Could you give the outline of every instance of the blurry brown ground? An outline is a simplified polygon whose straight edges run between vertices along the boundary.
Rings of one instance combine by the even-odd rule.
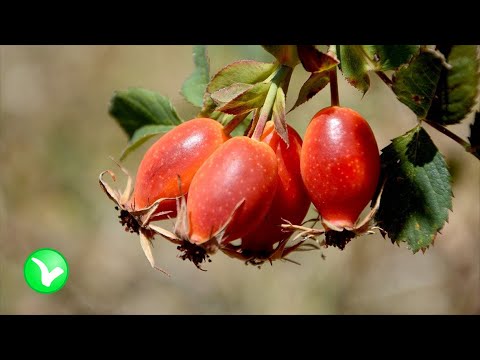
[[[136,237],[123,231],[117,220],[113,205],[100,190],[97,179],[100,171],[113,167],[108,155],[118,157],[126,142],[126,136],[106,112],[113,91],[135,86],[154,90],[169,97],[183,118],[193,117],[195,110],[179,94],[180,87],[193,68],[191,46],[3,46],[0,52],[0,314],[361,314],[463,314],[480,313],[480,163],[454,142],[424,125],[446,158],[454,176],[453,211],[434,247],[426,252],[414,255],[403,245],[399,247],[377,235],[355,239],[343,252],[333,248],[322,250],[327,260],[322,260],[318,251],[291,255],[301,266],[281,261],[259,269],[217,254],[204,273],[178,258],[175,246],[160,239],[156,241],[154,251],[158,264],[173,275],[171,279],[151,269],[142,252]],[[358,91],[349,86],[340,74],[340,93],[342,105],[355,108],[368,119],[382,149],[392,139],[415,125],[415,118],[375,76],[371,76],[372,86],[363,99]],[[65,288],[53,295],[38,294],[28,288],[23,279],[23,263],[29,253],[40,247],[52,247],[61,251],[69,261],[71,274]],[[211,46],[209,50],[212,72],[232,61],[242,58],[271,61],[271,57],[258,46]],[[302,133],[314,113],[329,103],[329,92],[326,88],[321,94],[288,115],[287,120]],[[295,71],[286,104],[291,107],[307,74],[299,66]],[[469,133],[470,116],[463,124],[450,127],[452,131],[466,139]],[[133,174],[147,144],[125,162]]]

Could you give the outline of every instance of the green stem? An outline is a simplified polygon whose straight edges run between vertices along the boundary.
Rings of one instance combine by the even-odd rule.
[[[258,122],[258,120],[260,113],[260,109],[255,109],[254,111],[254,115],[251,122],[246,136],[249,137],[251,137],[252,136]]]
[[[282,65],[278,70],[273,78],[272,78],[269,90],[266,97],[264,104],[261,109],[257,124],[251,139],[260,140],[261,136],[263,133],[266,123],[267,122],[274,104],[276,98],[278,87],[281,86],[282,82],[293,69],[290,66]]]
[[[223,113],[218,111],[214,111],[207,117],[211,117],[210,118],[218,121],[220,117]]]
[[[443,126],[433,121],[426,119],[421,120],[425,122],[438,131],[449,137],[453,140],[459,144],[468,152],[472,152],[472,149],[470,144]]]
[[[329,73],[330,78],[330,82],[331,102],[331,106],[340,106],[339,99],[338,83],[337,76],[337,66],[335,66]]]
[[[391,88],[393,84],[391,79],[382,71],[375,71],[375,72],[386,85]]]
[[[248,113],[241,114],[234,117],[233,119],[229,121],[227,125],[224,126],[224,132],[226,135],[230,135],[230,134],[237,126],[241,124],[248,115],[250,113],[246,112]]]
[[[472,153],[475,157],[475,149],[466,141],[443,126],[431,120],[425,119],[420,120],[425,122],[438,131],[447,136],[462,146],[467,152]],[[386,76],[384,72],[380,71],[376,71],[377,74],[388,87],[393,91],[392,86],[392,81]]]

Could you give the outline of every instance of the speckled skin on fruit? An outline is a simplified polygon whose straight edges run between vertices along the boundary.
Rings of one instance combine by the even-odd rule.
[[[289,221],[293,224],[300,224],[307,214],[311,202],[304,186],[300,171],[300,157],[302,144],[302,140],[300,136],[292,127],[288,125],[289,147],[274,130],[273,122],[269,121],[260,140],[270,145],[276,154],[278,167],[278,184],[274,199],[268,212],[261,224],[249,234],[242,238],[242,249],[254,251],[272,251],[274,244],[289,237],[292,233],[283,231],[280,226],[284,222],[283,218]]]
[[[187,204],[187,214],[190,225],[189,240],[197,245],[209,241],[228,220],[239,202],[245,199],[243,205],[238,209],[226,230],[224,241],[233,240],[243,236],[249,232],[261,222],[269,209],[274,196],[277,184],[277,162],[275,153],[268,144],[242,136],[231,138],[226,142],[203,164],[194,177],[191,184]]]
[[[180,176],[182,194],[188,192],[192,178],[200,167],[213,152],[230,137],[224,133],[222,124],[212,119],[206,118],[195,118],[179,125],[165,134],[147,150],[138,168],[133,198],[136,209],[147,207],[160,198],[169,198],[181,196],[178,183],[178,176]],[[161,203],[156,212],[173,211],[166,216],[157,216],[156,219],[176,216],[176,200],[168,200]]]
[[[340,228],[352,228],[357,219],[362,211],[372,198],[377,185],[380,171],[380,160],[378,147],[373,133],[367,121],[357,112],[349,108],[335,106],[321,109],[312,119],[306,130],[301,155],[301,173],[306,188],[313,203],[321,215],[323,220]]]

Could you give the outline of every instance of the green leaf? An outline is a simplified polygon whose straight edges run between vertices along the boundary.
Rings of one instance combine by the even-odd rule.
[[[311,72],[323,72],[327,70],[333,69],[339,62],[336,58],[322,52],[318,50],[312,45],[298,45],[297,48],[299,57],[303,66],[306,71]]]
[[[141,88],[131,88],[125,91],[117,91],[112,98],[109,109],[109,114],[116,119],[118,123],[131,138],[136,130],[146,125],[156,124],[161,125],[179,125],[182,121],[175,110],[169,99],[155,92]]]
[[[232,85],[236,83],[253,84],[266,80],[277,68],[279,64],[271,63],[266,63],[249,60],[241,60],[232,63],[221,69],[211,80],[207,87],[207,91],[211,94],[218,90]]]
[[[240,94],[229,102],[222,106],[217,109],[219,111],[230,114],[235,115],[243,114],[244,113],[263,106],[265,100],[270,87],[270,83],[258,83],[251,88]]]
[[[474,121],[470,126],[470,136],[468,137],[471,147],[471,151],[474,155],[475,156],[480,159],[480,112],[476,111]]]
[[[368,90],[370,83],[368,71],[381,71],[392,70],[410,61],[415,54],[418,53],[420,47],[417,45],[339,45],[336,50],[342,72],[349,83],[364,93]]]
[[[368,90],[370,83],[369,77],[367,73],[370,68],[369,64],[367,62],[365,53],[361,45],[341,45],[337,47],[337,56],[340,61],[340,68],[347,81],[353,86],[364,93]]]
[[[379,209],[375,217],[379,227],[386,231],[392,242],[406,242],[413,252],[427,249],[448,219],[448,210],[452,210],[452,200],[451,177],[444,159],[424,129],[418,126],[405,134],[394,139],[390,145],[383,149],[381,157],[384,173],[387,177]]]
[[[295,104],[290,111],[309,100],[326,86],[329,82],[329,71],[313,73],[309,78],[302,86],[299,92],[299,95]]]
[[[261,45],[265,50],[271,54],[278,60],[280,64],[284,64],[293,68],[300,62],[297,51],[297,45]]]
[[[443,66],[442,61],[439,57],[431,52],[422,52],[407,65],[400,68],[394,75],[392,89],[400,101],[406,105],[420,118],[425,118],[431,105],[437,86]]]
[[[209,79],[209,62],[205,45],[195,45],[193,48],[193,54],[195,69],[193,73],[183,83],[181,92],[185,99],[195,106],[202,107],[203,103],[203,99]]]
[[[290,111],[294,109],[309,100],[325,87],[329,82],[329,71],[335,67],[339,62],[335,57],[321,52],[312,45],[297,45],[299,57],[305,70],[311,72],[312,74],[302,86],[295,104]]]
[[[285,95],[283,90],[280,86],[277,90],[277,92],[275,100],[272,111],[272,118],[274,125],[276,131],[286,144],[289,145],[288,132],[286,120],[285,97]]]
[[[220,105],[223,105],[235,99],[240,95],[253,88],[255,85],[240,83],[236,83],[226,87],[218,90],[211,94],[211,98],[215,101],[214,102]]]
[[[159,134],[163,134],[169,131],[175,127],[174,125],[146,125],[136,130],[129,142],[127,146],[123,151],[121,155],[120,160],[122,161],[132,152],[138,148],[144,143],[151,138]]]
[[[363,45],[363,47],[372,67],[369,70],[381,71],[394,70],[400,66],[409,62],[415,54],[419,53],[420,45]]]
[[[252,121],[252,115],[251,117],[250,114],[229,134],[233,137],[236,136],[243,136],[245,132],[249,126],[251,121]]]
[[[211,97],[210,92],[209,94],[207,90],[204,95],[203,100],[203,106],[199,114],[200,117],[211,117],[212,114],[215,110],[217,106],[214,101]]]
[[[429,120],[437,122],[443,125],[448,125],[461,122],[471,111],[476,99],[477,95],[479,79],[479,65],[477,49],[477,45],[457,45],[446,48],[444,53],[451,68],[450,70],[442,66],[442,68],[439,82],[433,102],[427,117]]]

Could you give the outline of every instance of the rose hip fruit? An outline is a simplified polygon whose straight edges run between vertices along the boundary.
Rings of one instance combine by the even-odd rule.
[[[274,196],[277,184],[277,161],[275,153],[268,144],[240,135],[229,140],[217,149],[200,168],[193,178],[190,188],[187,201],[187,214],[190,226],[189,231],[189,241],[198,245],[202,244],[217,236],[226,225],[224,236],[217,242],[234,240],[247,234],[261,222],[268,211]],[[241,206],[237,207],[242,202]]]
[[[160,198],[172,198],[183,195],[188,191],[193,177],[199,168],[212,153],[230,137],[223,132],[223,126],[218,122],[209,118],[195,118],[179,125],[165,134],[147,150],[139,166],[137,173],[133,199],[135,208],[143,208],[147,207]],[[162,202],[156,212],[172,211],[164,216],[158,216],[157,219],[176,216],[176,202],[174,198]],[[181,193],[179,186],[179,178],[181,185]]]
[[[373,196],[378,182],[380,170],[380,162],[378,146],[373,133],[368,123],[359,113],[346,107],[332,106],[320,110],[312,119],[305,133],[301,154],[301,174],[306,188],[313,203],[319,212],[326,227],[332,226],[338,230],[343,229],[352,229],[360,214]]]
[[[291,232],[282,231],[280,225],[285,222],[283,219],[290,221],[293,224],[298,224],[303,220],[307,213],[311,202],[304,186],[300,171],[300,157],[302,145],[302,140],[300,136],[291,126],[287,125],[288,129],[289,146],[283,141],[274,129],[273,122],[269,121],[266,126],[263,134],[261,140],[270,145],[275,152],[277,158],[278,170],[278,184],[274,199],[269,211],[260,225],[250,233],[242,238],[242,249],[257,252],[262,251],[268,253],[273,250],[273,245],[278,242],[287,239],[291,234]]]

